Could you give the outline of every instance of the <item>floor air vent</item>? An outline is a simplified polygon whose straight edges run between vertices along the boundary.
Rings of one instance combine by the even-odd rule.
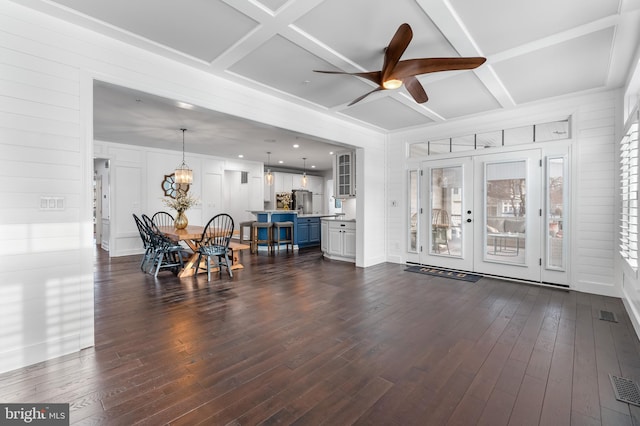
[[[615,396],[617,400],[638,406],[640,406],[640,392],[638,387],[636,383],[630,379],[609,375],[614,389]]]
[[[609,311],[600,310],[600,318],[598,319],[606,321],[613,322],[617,323],[618,321],[614,313]]]

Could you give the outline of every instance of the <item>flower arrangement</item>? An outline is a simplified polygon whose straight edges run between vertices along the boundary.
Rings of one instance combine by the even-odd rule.
[[[163,203],[170,208],[174,209],[178,212],[183,212],[194,206],[199,204],[200,200],[193,196],[183,191],[179,191],[177,197],[175,198],[166,197],[162,199]]]
[[[289,209],[292,201],[292,194],[289,192],[282,192],[277,194],[277,200],[282,204],[283,208],[288,209]]]

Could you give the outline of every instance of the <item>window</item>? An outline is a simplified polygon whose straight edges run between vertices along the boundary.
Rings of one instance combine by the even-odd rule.
[[[564,221],[567,202],[567,188],[565,184],[565,178],[567,175],[567,160],[564,156],[547,158],[546,173],[546,228],[546,259],[545,268],[552,270],[564,271],[566,268],[565,264],[566,260],[566,239],[564,229]]]
[[[539,124],[534,125],[534,137],[536,142],[549,141],[555,140],[568,139],[569,135],[569,119],[563,120]]]
[[[520,127],[461,136],[423,142],[410,143],[408,153],[410,158],[420,158],[440,154],[455,152],[464,152],[503,146],[510,146],[528,144],[547,141],[570,139],[570,118],[560,120],[530,125]]]
[[[508,146],[519,145],[533,143],[534,141],[534,125],[508,129],[504,129],[504,134],[503,145]]]
[[[626,261],[633,270],[637,270],[638,264],[638,232],[637,228],[638,224],[638,112],[636,111],[634,115],[635,117],[628,130],[620,144],[621,197],[620,240],[620,254]]]
[[[409,186],[408,184],[409,191],[408,198],[409,206],[408,204],[409,218],[408,252],[418,253],[419,231],[419,178],[420,174],[419,170],[409,170],[408,174]]]

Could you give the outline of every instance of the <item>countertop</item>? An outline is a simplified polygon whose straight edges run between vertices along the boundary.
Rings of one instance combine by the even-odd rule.
[[[313,213],[311,214],[298,214],[298,218],[313,218],[317,217],[322,218],[334,218],[337,216],[334,214],[329,214],[327,213],[323,214],[317,213]]]
[[[297,210],[286,210],[278,209],[276,210],[269,210],[251,211],[252,214],[290,214],[295,214],[299,218],[320,218],[323,220],[334,220],[351,221],[355,221],[355,219],[344,219],[344,214],[340,213],[337,214],[321,213],[299,214]]]
[[[332,215],[328,217],[322,217],[321,220],[328,221],[351,222],[355,222],[356,220],[357,219],[351,217],[347,217],[343,215]]]

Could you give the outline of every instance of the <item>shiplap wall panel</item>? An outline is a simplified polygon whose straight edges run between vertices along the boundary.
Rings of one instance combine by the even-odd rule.
[[[53,61],[37,56],[9,47],[5,47],[4,44],[0,48],[0,63],[7,69],[12,69],[18,71],[18,75],[13,76],[17,82],[24,83],[29,83],[50,88],[54,87],[58,90],[68,93],[72,93],[77,90],[79,77],[79,71],[77,67],[70,66],[57,61]],[[51,79],[56,77],[55,84]]]
[[[614,295],[619,294],[615,287],[614,271],[618,233],[617,232],[618,208],[616,207],[618,166],[616,153],[615,128],[616,119],[615,98],[613,94],[607,99],[599,99],[581,104],[575,115],[577,134],[575,147],[576,157],[574,164],[577,180],[572,184],[577,193],[574,217],[575,232],[573,240],[575,256],[572,256],[575,288],[585,291]]]
[[[15,141],[19,140],[22,147],[33,147],[44,151],[51,150],[76,152],[79,142],[77,137],[72,137],[30,130],[6,127],[0,124],[1,131],[0,134],[0,142],[8,146],[15,145]],[[44,139],[50,147],[42,148]],[[11,120],[11,124],[15,126],[15,121]]]
[[[417,255],[407,253],[408,242],[408,220],[407,216],[408,206],[408,182],[406,166],[404,165],[405,159],[405,150],[395,146],[387,151],[389,167],[387,174],[386,184],[390,199],[387,205],[387,214],[388,218],[387,225],[387,257],[389,261],[402,262],[403,257],[408,256],[407,260],[415,262],[419,260]],[[397,206],[395,207],[390,203],[396,200]]]
[[[44,136],[39,141],[39,146],[47,146],[45,139],[48,135],[60,136],[69,138],[69,142],[76,141],[73,147],[67,147],[67,149],[77,151],[79,140],[79,135],[77,131],[77,126],[70,125],[73,123],[67,123],[48,118],[36,117],[28,116],[17,114],[10,110],[0,110],[0,129],[21,130],[28,132],[32,132],[33,136],[37,134]]]
[[[0,143],[2,147],[0,170],[3,186],[0,190],[5,206],[1,210],[3,227],[18,230],[3,238],[2,247],[12,247],[0,257],[0,321],[0,370],[5,371],[48,358],[79,350],[93,343],[92,269],[91,260],[83,253],[90,249],[89,206],[81,208],[83,172],[82,162],[88,149],[80,143],[79,74],[77,67],[62,65],[59,59],[60,49],[51,45],[48,40],[37,40],[34,34],[42,31],[32,24],[9,16],[3,9],[0,14],[0,67],[2,79],[0,86]],[[40,211],[40,196],[63,196],[65,209],[58,211]],[[56,298],[65,299],[59,303],[52,303]]]

